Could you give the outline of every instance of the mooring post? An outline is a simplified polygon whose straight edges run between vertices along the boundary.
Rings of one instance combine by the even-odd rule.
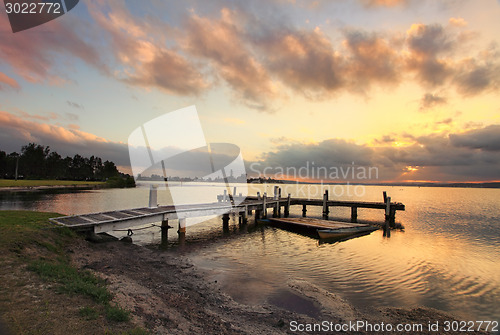
[[[227,202],[227,190],[224,190],[223,198],[223,202]]]
[[[274,190],[273,199],[276,200],[277,200],[278,196],[278,188],[279,188],[278,186],[274,186]]]
[[[154,208],[158,207],[157,194],[157,187],[154,185],[150,185],[149,200],[149,208]]]
[[[261,200],[261,197],[260,192],[257,192],[257,199],[260,200]]]
[[[307,207],[306,209],[306,204],[301,205],[303,206],[302,211],[302,217],[306,217]]]
[[[178,226],[179,224],[178,231],[179,235],[185,235],[186,231],[186,218],[180,218],[178,221]]]
[[[240,213],[242,217],[243,224],[246,224],[248,221],[247,215],[248,211],[248,206],[245,206],[245,210],[244,211]]]
[[[255,215],[254,220],[255,218],[255,223],[258,223],[258,221],[261,217],[261,211],[258,207],[256,210],[255,208]]]
[[[279,202],[278,200],[274,200],[275,202],[273,208],[273,216],[274,218],[278,217],[278,210]]]
[[[281,193],[282,195],[281,190],[281,188],[279,188],[278,191],[278,201],[277,205],[278,209],[278,217],[281,217]]]
[[[391,197],[386,197],[386,203],[385,216],[385,220],[387,223],[390,219],[390,214],[391,206],[390,201],[391,203]]]
[[[389,223],[389,224],[391,228],[395,228],[395,219],[396,209],[395,205],[390,204],[392,205],[390,205]]]
[[[170,228],[168,224],[168,218],[164,218],[161,223],[161,245],[166,245],[168,242],[168,229]]]
[[[262,217],[265,219],[267,219],[267,202],[266,204],[267,198],[267,194],[268,193],[264,192],[263,197],[263,210]]]
[[[355,223],[356,221],[357,223],[357,209],[359,209],[355,206],[354,206],[352,207],[351,208],[351,222]]]
[[[228,230],[229,229],[229,225],[230,217],[229,213],[225,213],[222,218],[223,224],[223,228],[224,230]]]
[[[383,195],[384,203],[388,202],[387,201],[387,195],[386,191],[383,191]]]
[[[328,190],[325,190],[325,192],[323,198],[323,219],[328,220],[329,212],[328,203],[327,205],[328,199]]]
[[[284,217],[289,217],[290,204],[291,200],[291,194],[288,194],[286,206],[285,204],[284,215]]]

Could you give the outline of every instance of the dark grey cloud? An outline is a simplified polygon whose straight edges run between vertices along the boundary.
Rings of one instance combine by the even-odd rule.
[[[78,109],[84,109],[84,106],[75,102],[67,100],[66,103],[71,107]]]
[[[487,151],[500,151],[500,125],[491,125],[486,127],[478,129],[471,130],[461,134],[451,134],[449,138],[452,144],[457,147],[464,147],[474,149],[479,149]]]
[[[346,167],[351,166],[374,167],[378,168],[378,180],[423,180],[446,181],[477,181],[500,180],[500,125],[494,125],[460,134],[435,134],[417,137],[407,136],[406,138],[415,142],[410,145],[398,147],[388,146],[394,139],[392,135],[387,135],[376,141],[381,146],[373,147],[357,144],[338,139],[333,139],[313,144],[302,144],[298,143],[280,146],[275,150],[264,154],[259,162],[253,165],[254,170],[264,171],[264,167],[274,167],[274,172],[278,166],[286,170],[287,167],[298,168],[306,166],[325,167]]]
[[[427,93],[421,98],[420,103],[420,110],[423,111],[434,107],[438,105],[446,104],[448,100],[444,97],[438,95],[438,94]]]

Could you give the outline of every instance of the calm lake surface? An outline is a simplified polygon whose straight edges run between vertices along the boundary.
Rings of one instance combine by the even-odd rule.
[[[369,235],[334,244],[321,244],[315,239],[263,225],[253,226],[253,217],[249,217],[249,225],[239,227],[237,217],[231,219],[230,233],[223,233],[221,218],[216,218],[188,227],[185,243],[179,244],[174,228],[170,231],[168,252],[185,254],[199,267],[210,271],[213,280],[218,280],[224,288],[235,300],[249,304],[274,301],[283,290],[288,279],[302,279],[339,295],[359,308],[394,306],[399,307],[427,306],[452,313],[465,320],[500,320],[500,189],[433,188],[370,186],[349,190],[347,186],[340,187],[313,185],[281,185],[284,194],[321,198],[324,189],[329,188],[331,199],[374,201],[382,201],[382,191],[386,190],[393,200],[406,204],[406,212],[397,211],[396,220],[405,226],[405,231],[393,231],[390,237],[384,237],[381,230]],[[147,188],[119,190],[95,190],[70,193],[44,192],[20,193],[0,193],[0,209],[24,209],[76,214],[147,206],[149,192]],[[209,196],[212,200],[223,191],[223,186],[181,186],[198,202]],[[144,245],[159,245],[160,233],[158,226],[135,231],[134,242]],[[383,221],[383,210],[358,209],[359,221]],[[249,185],[248,194],[254,195],[257,191],[272,194],[273,185]],[[330,218],[350,218],[350,209],[331,208]],[[159,204],[171,204],[172,200],[168,191],[159,191]],[[310,207],[307,213],[309,217],[321,217],[321,207]],[[291,216],[301,216],[301,206],[292,206]],[[116,236],[123,236],[126,232],[116,232]]]

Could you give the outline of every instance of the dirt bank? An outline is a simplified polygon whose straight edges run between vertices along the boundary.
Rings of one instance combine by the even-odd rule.
[[[373,325],[378,324],[421,323],[423,327],[421,334],[437,334],[427,331],[429,322],[440,322],[440,334],[446,333],[442,327],[444,320],[455,320],[450,316],[435,310],[419,308],[410,310],[398,309],[389,309],[360,312],[338,296],[302,281],[288,281],[289,292],[279,304],[245,305],[236,302],[223,292],[216,281],[208,281],[210,274],[194,267],[188,258],[177,254],[164,252],[121,242],[114,242],[94,244],[80,240],[76,242],[72,249],[73,261],[78,267],[92,270],[107,281],[109,289],[114,293],[119,304],[132,311],[134,322],[156,334],[269,334],[300,333],[299,329],[307,330],[322,322],[323,327],[352,322],[364,321]],[[287,302],[313,306],[314,312],[297,313],[286,309]],[[346,333],[366,333],[362,328],[355,332],[351,327]],[[392,333],[380,331],[375,333]]]

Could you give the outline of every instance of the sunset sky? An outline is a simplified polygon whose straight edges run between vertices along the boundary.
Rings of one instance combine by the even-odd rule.
[[[379,168],[378,181],[500,181],[500,1],[494,0],[306,0],[205,1],[104,1],[82,0],[72,11],[44,25],[13,34],[4,7],[0,16],[0,150],[11,152],[30,142],[46,145],[63,155],[96,155],[114,161],[122,171],[131,172],[126,141],[134,129],[159,116],[191,105],[196,106],[207,143],[223,142],[237,144],[248,165],[255,162],[260,166],[302,167],[309,161],[320,167],[370,166]]]

